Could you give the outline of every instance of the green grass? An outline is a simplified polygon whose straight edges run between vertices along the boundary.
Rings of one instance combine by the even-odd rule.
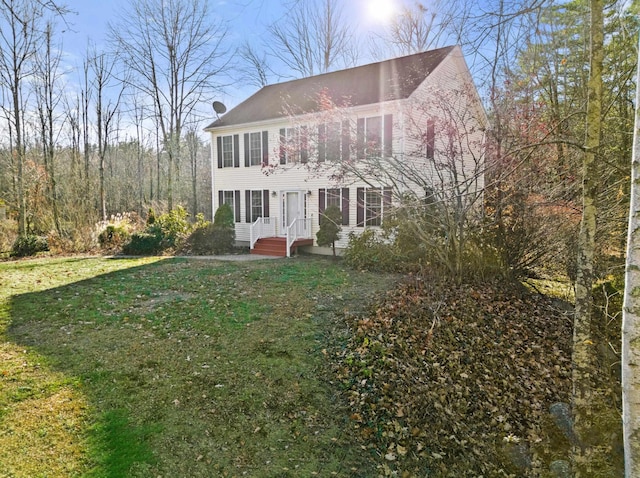
[[[364,303],[386,288],[392,278],[351,271],[337,262],[323,258],[239,263],[177,259],[117,259],[86,258],[19,261],[0,263],[0,451],[0,477],[235,476],[369,476],[376,474],[366,453],[355,444],[348,416],[327,370],[327,358],[344,337],[343,314],[361,310]]]

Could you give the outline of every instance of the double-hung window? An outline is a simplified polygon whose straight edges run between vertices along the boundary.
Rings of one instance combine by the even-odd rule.
[[[245,167],[265,165],[268,164],[268,131],[262,131],[260,132],[244,133],[244,157]]]
[[[361,227],[366,226],[381,226],[384,215],[388,213],[391,207],[391,188],[357,188],[357,226]]]
[[[260,165],[262,161],[262,146],[261,135],[258,131],[257,133],[250,133],[250,165]]]
[[[269,217],[269,190],[245,190],[245,204],[246,222],[251,223],[255,222],[258,218],[262,217],[264,218]]]
[[[346,120],[342,122],[329,122],[318,125],[318,138],[317,145],[319,162],[330,161],[334,162],[340,160],[345,161],[349,159],[350,135],[350,123]]]
[[[392,148],[393,120],[392,115],[388,115],[359,118],[357,122],[357,155],[359,159],[368,159],[384,157],[390,157],[392,154]]]
[[[304,163],[308,162],[308,129],[305,125],[300,127],[280,128],[280,164],[291,164],[299,162]]]
[[[326,209],[331,206],[336,206],[342,211],[342,225],[349,225],[349,188],[323,188],[319,190],[319,214],[322,215]]]
[[[228,204],[231,208],[234,213],[235,222],[240,222],[240,190],[220,190],[218,193],[219,206],[224,204]]]
[[[233,135],[217,136],[217,162],[218,168],[236,167],[240,167],[239,154],[239,135]]]

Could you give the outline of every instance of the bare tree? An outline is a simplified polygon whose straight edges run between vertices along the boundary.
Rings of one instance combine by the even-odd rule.
[[[198,155],[201,145],[195,127],[190,127],[186,133],[184,139],[185,146],[189,161],[191,192],[191,213],[194,218],[198,212],[198,192],[197,188],[198,172]]]
[[[91,154],[90,131],[91,124],[90,111],[90,106],[92,99],[92,89],[90,79],[90,66],[89,55],[83,60],[82,71],[83,75],[82,80],[82,87],[80,97],[80,108],[81,128],[84,174],[84,185],[85,189],[84,194],[85,202],[87,206],[90,196],[90,164]]]
[[[450,25],[455,12],[440,8],[439,2],[430,3],[428,7],[420,1],[416,1],[412,4],[403,6],[399,14],[392,20],[384,33],[373,37],[372,42],[372,49],[375,57],[385,57],[390,53],[394,56],[401,56],[425,51],[439,46],[450,37]]]
[[[354,66],[357,60],[358,54],[351,27],[346,22],[341,8],[336,0],[311,0],[296,3],[289,15],[278,22],[270,26],[268,30],[272,39],[269,48],[271,56],[279,60],[297,77],[305,77],[341,68]]]
[[[212,19],[207,0],[134,0],[129,9],[120,18],[118,24],[111,26],[110,36],[120,59],[131,73],[130,85],[151,99],[155,118],[160,128],[162,145],[167,158],[167,192],[168,208],[173,208],[173,176],[176,163],[180,156],[180,141],[186,118],[195,113],[199,105],[208,102],[221,85],[219,76],[228,60],[224,44],[227,29],[220,21]]]
[[[583,158],[582,218],[578,242],[577,276],[575,286],[575,308],[572,361],[573,365],[573,412],[576,430],[580,443],[575,445],[573,454],[574,470],[574,477],[590,476],[591,463],[594,447],[589,445],[594,426],[591,410],[594,393],[594,374],[596,354],[592,332],[593,303],[592,290],[594,274],[593,270],[597,213],[596,200],[599,183],[597,155],[599,151],[602,127],[603,69],[604,45],[604,9],[602,0],[590,0],[590,70],[589,74],[585,150]]]
[[[93,90],[95,94],[97,145],[99,165],[99,200],[101,217],[103,221],[107,219],[107,211],[105,185],[105,160],[111,137],[117,125],[115,121],[118,117],[120,103],[124,90],[124,83],[119,82],[116,88],[115,94],[109,95],[110,85],[115,78],[114,73],[115,64],[114,59],[104,52],[97,52],[94,48],[89,55],[88,61],[93,74]]]
[[[16,198],[18,209],[18,224],[19,234],[26,234],[26,202],[24,182],[25,147],[23,121],[24,109],[25,83],[27,79],[33,72],[34,66],[33,62],[36,46],[40,43],[41,35],[42,7],[36,2],[28,0],[2,0],[0,12],[0,81],[8,91],[9,103],[12,107],[5,109],[9,122],[9,127],[13,135],[13,141],[10,147],[16,162]]]
[[[139,188],[137,210],[139,215],[142,215],[144,206],[145,190],[144,164],[145,154],[144,142],[145,142],[144,126],[143,124],[146,119],[146,106],[138,94],[133,93],[132,102],[132,120],[136,131],[135,136],[136,151],[137,173]],[[149,200],[153,202],[154,196],[154,180],[152,172],[150,167],[149,176]]]
[[[47,177],[47,193],[53,216],[54,226],[58,234],[62,235],[58,205],[57,177],[55,163],[57,138],[61,129],[56,118],[58,107],[62,101],[60,79],[60,49],[54,49],[52,34],[53,28],[50,22],[45,26],[44,37],[44,47],[36,50],[36,68],[35,83],[36,99],[44,164]]]
[[[248,42],[246,42],[238,49],[238,54],[241,60],[239,67],[243,80],[250,85],[260,88],[268,85],[269,69],[266,57],[266,54],[261,54],[256,48],[256,47]]]

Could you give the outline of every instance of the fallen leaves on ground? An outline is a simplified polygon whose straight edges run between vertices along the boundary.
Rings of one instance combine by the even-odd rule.
[[[434,279],[415,278],[393,291],[366,316],[346,317],[352,332],[346,348],[334,354],[334,367],[351,408],[351,422],[359,432],[363,448],[378,457],[380,476],[529,476],[548,468],[548,460],[567,457],[556,456],[569,446],[556,436],[549,419],[549,408],[553,403],[568,402],[571,388],[571,321],[565,304],[513,285],[458,285]]]

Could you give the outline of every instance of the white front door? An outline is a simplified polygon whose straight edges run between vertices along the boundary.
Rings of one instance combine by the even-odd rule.
[[[290,226],[295,220],[304,218],[304,194],[300,191],[286,191],[281,194],[282,201],[281,202],[281,210],[282,224],[281,233],[282,235],[286,234],[286,228]]]

